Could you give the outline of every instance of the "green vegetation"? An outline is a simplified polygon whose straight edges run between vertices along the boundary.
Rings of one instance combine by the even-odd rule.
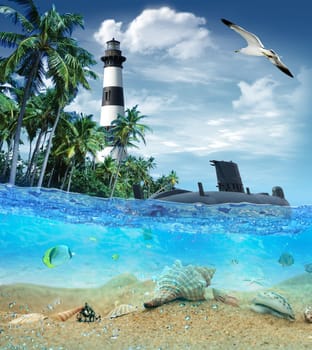
[[[171,188],[179,181],[175,171],[156,180],[151,177],[150,172],[156,165],[155,160],[131,156],[128,151],[132,147],[138,147],[137,143],[141,141],[145,144],[145,133],[150,127],[141,123],[146,116],[140,114],[137,106],[126,110],[125,116],[117,115],[108,132],[92,120],[93,116],[63,111],[77,95],[80,88],[90,89],[89,80],[98,78],[91,68],[96,62],[90,53],[78,45],[71,35],[76,27],[83,28],[83,17],[78,14],[59,14],[54,7],[41,15],[32,0],[11,0],[17,4],[23,6],[23,14],[8,6],[0,6],[0,14],[12,19],[21,32],[0,32],[0,44],[10,50],[9,56],[0,58],[0,182],[26,186],[50,187],[105,197],[117,196],[127,198],[132,197],[132,185],[140,183],[146,197],[158,191]],[[107,147],[112,147],[114,157],[108,156],[101,162],[96,162],[96,155]],[[27,139],[29,146],[26,157],[21,158],[20,145]],[[53,87],[46,88],[46,82]]]

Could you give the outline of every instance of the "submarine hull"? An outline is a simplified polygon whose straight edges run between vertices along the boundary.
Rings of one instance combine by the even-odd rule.
[[[159,194],[153,196],[149,199],[156,199],[164,201],[183,203],[197,203],[210,204],[239,203],[266,204],[284,206],[289,206],[289,202],[285,199],[280,197],[266,194],[250,194],[238,192],[209,191],[202,194],[198,192],[187,191],[181,190],[173,190],[171,191],[163,192]]]

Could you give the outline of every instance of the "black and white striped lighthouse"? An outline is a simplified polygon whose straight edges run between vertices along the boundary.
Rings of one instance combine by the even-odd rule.
[[[126,61],[126,57],[122,56],[122,53],[120,49],[120,42],[114,39],[107,41],[107,49],[105,50],[105,54],[101,59],[104,63],[104,69],[103,90],[101,112],[100,125],[109,129],[111,122],[117,118],[118,114],[124,115],[124,95],[123,91],[122,68],[122,64]],[[102,159],[112,151],[109,147],[97,157]]]

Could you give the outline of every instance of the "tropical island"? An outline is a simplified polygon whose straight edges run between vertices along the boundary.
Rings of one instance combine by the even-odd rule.
[[[8,50],[8,57],[0,57],[0,182],[18,186],[55,188],[103,197],[115,196],[125,198],[133,197],[132,186],[139,183],[146,197],[158,191],[171,189],[179,181],[175,170],[155,180],[151,175],[151,170],[157,166],[153,156],[146,159],[129,154],[130,147],[137,147],[140,141],[145,143],[145,133],[151,129],[140,121],[147,117],[141,114],[137,106],[127,109],[124,115],[117,115],[109,130],[100,126],[94,119],[93,115],[80,114],[74,111],[68,112],[66,108],[75,98],[81,89],[91,89],[89,80],[98,78],[92,67],[97,63],[92,55],[71,36],[75,28],[84,28],[83,16],[75,13],[60,14],[53,5],[48,12],[41,13],[32,1],[26,2],[14,1],[23,6],[22,11],[6,6],[0,6],[0,14],[11,19],[16,27],[16,32],[0,32],[0,44]],[[121,150],[119,158],[109,155],[101,162],[96,161],[96,154],[108,147]],[[22,144],[29,146],[25,156],[20,149]]]

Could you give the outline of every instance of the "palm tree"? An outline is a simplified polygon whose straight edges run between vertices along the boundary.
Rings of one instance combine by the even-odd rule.
[[[123,162],[121,172],[122,176],[129,179],[128,182],[129,188],[127,189],[129,194],[132,195],[133,193],[133,184],[139,184],[148,197],[150,194],[150,190],[153,184],[153,180],[150,174],[150,170],[152,170],[156,165],[153,157],[146,159],[142,157],[136,157],[129,155]]]
[[[74,66],[77,62],[71,55],[67,55],[67,50],[73,46],[77,46],[75,41],[70,38],[74,27],[78,26],[83,28],[83,19],[81,15],[75,14],[68,14],[60,15],[52,5],[51,10],[41,15],[32,0],[11,0],[16,3],[23,6],[25,10],[25,16],[9,6],[0,6],[0,13],[12,19],[15,24],[19,23],[22,27],[22,33],[0,32],[0,42],[4,47],[14,48],[14,51],[6,58],[0,60],[0,81],[5,82],[14,72],[25,78],[24,93],[20,108],[14,140],[14,144],[10,177],[10,183],[15,184],[20,139],[23,120],[27,101],[34,88],[38,89],[43,86],[43,79],[46,75],[46,66],[53,83],[57,80],[62,82],[64,90],[68,90],[69,79],[68,66]]]
[[[7,151],[0,176],[0,181],[5,182],[11,153],[12,153],[13,142],[16,125],[16,120],[18,112],[18,107],[16,102],[8,97],[5,93],[0,92],[0,152],[5,142]]]
[[[97,75],[88,67],[96,63],[91,54],[87,51],[74,45],[66,50],[66,58],[70,64],[68,66],[68,88],[64,90],[62,79],[56,79],[55,97],[53,100],[56,112],[56,116],[50,135],[38,183],[36,187],[41,187],[42,185],[52,145],[53,138],[62,112],[65,106],[74,99],[78,92],[78,86],[81,85],[86,89],[91,89],[87,79],[89,77],[93,79],[97,79]],[[53,72],[49,73],[53,78]]]
[[[40,151],[44,145],[47,136],[50,131],[50,127],[53,121],[53,115],[54,111],[52,102],[54,95],[54,89],[47,89],[46,91],[34,96],[28,101],[23,125],[24,125],[31,145],[34,140],[35,144],[33,151],[31,146],[28,159],[28,163],[26,173],[24,177],[24,183],[33,187],[34,180],[38,170],[37,164],[40,153]]]
[[[124,116],[118,115],[117,119],[113,120],[111,124],[111,128],[109,130],[113,140],[113,152],[116,151],[117,153],[117,162],[118,166],[112,182],[112,188],[110,197],[112,197],[114,193],[119,174],[121,162],[126,154],[128,147],[137,147],[134,142],[143,141],[145,145],[145,140],[144,136],[146,131],[151,129],[147,126],[139,122],[147,116],[141,115],[139,110],[137,110],[138,106],[137,105],[130,109],[127,109]]]
[[[99,180],[100,180],[106,185],[108,186],[111,178],[116,171],[116,160],[111,156],[109,155],[104,158],[103,162],[100,162],[96,164],[96,170],[95,168],[96,176]]]
[[[85,165],[86,157],[89,152],[94,158],[98,152],[103,147],[99,141],[104,139],[104,135],[98,136],[99,131],[96,122],[92,120],[92,115],[87,115],[80,114],[73,122],[65,119],[67,126],[67,132],[62,144],[55,150],[55,155],[61,155],[65,153],[68,164],[64,178],[64,184],[67,179],[67,175],[69,172],[67,192],[70,190],[72,176],[76,167]]]
[[[177,173],[173,170],[166,176],[164,175],[157,179],[154,185],[155,185],[154,194],[160,193],[161,192],[170,190],[174,189],[175,185],[178,184],[179,180]]]

